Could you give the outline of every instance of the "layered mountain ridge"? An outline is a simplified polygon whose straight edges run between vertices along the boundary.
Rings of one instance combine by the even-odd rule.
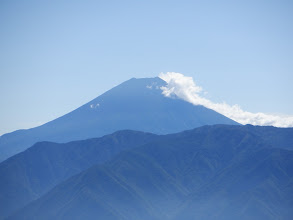
[[[130,149],[151,141],[157,138],[157,135],[147,133],[132,131],[120,131],[98,138],[60,144],[51,142],[39,142],[30,148],[6,160],[0,164],[0,218],[8,215],[12,212],[20,208],[41,196],[53,187],[70,177],[90,167],[95,164],[100,164],[111,159],[123,150]]]
[[[131,131],[121,131],[101,138],[70,142],[65,144],[42,142],[23,152],[14,156],[0,164],[0,196],[2,217],[10,215],[12,219],[94,219],[103,217],[103,219],[195,219],[193,209],[197,209],[198,216],[202,219],[235,219],[235,212],[241,212],[238,206],[242,203],[249,207],[254,205],[248,201],[260,203],[256,209],[261,213],[257,215],[259,219],[274,219],[277,215],[286,216],[279,206],[283,203],[282,208],[290,204],[290,182],[293,176],[291,164],[292,160],[293,140],[293,129],[268,127],[250,126],[213,125],[168,135],[155,135],[147,133]],[[242,219],[249,219],[247,214],[254,215],[248,209]],[[237,193],[242,194],[241,198],[246,199],[238,201]],[[267,195],[277,196],[266,201]],[[272,207],[274,211],[269,211],[267,207]],[[228,210],[232,207],[233,215]],[[253,200],[256,195],[259,201]],[[247,191],[249,196],[244,196]],[[23,206],[27,207],[19,211]]]
[[[273,220],[278,219],[291,220],[293,216],[293,128],[281,128],[261,126],[242,125],[204,106],[196,106],[176,97],[165,97],[162,93],[162,89],[167,83],[159,78],[139,79],[133,78],[117,86],[77,109],[63,116],[36,128],[16,131],[0,137],[0,219],[25,220],[60,219],[147,220],[192,220],[196,219],[215,220]]]
[[[283,139],[287,136],[287,142],[292,144],[293,130],[267,127],[215,125],[203,127],[175,134],[160,136],[148,136],[145,143],[141,142],[140,146],[126,149],[122,151],[103,164],[97,164],[58,184],[51,190],[25,207],[11,214],[8,219],[88,219],[121,220],[130,219],[154,220],[205,219],[214,220],[219,219],[266,220],[281,219],[288,220],[292,218],[293,193],[292,189],[293,171],[293,146],[281,146],[285,140],[277,141],[279,135],[283,134]],[[133,133],[141,137],[146,134]],[[263,134],[270,134],[269,138]]]

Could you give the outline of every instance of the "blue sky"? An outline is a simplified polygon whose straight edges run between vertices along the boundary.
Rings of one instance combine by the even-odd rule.
[[[32,127],[46,122],[62,115],[89,101],[114,86],[132,77],[155,77],[161,72],[179,72],[192,77],[208,94],[209,99],[218,102],[224,101],[229,104],[238,104],[246,111],[293,115],[292,93],[293,69],[293,5],[292,1],[164,1],[61,1],[28,1],[1,0],[0,5],[0,101],[1,105],[0,124],[0,134],[23,128]]]

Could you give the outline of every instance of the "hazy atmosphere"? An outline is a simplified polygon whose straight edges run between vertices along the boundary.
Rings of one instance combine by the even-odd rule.
[[[153,0],[148,1],[38,0],[1,0],[0,5],[0,183],[0,220],[50,220],[54,219],[71,220],[247,220],[293,220],[293,86],[293,2],[284,0],[191,1]]]
[[[5,0],[0,2],[0,94],[1,111],[0,118],[0,134],[23,128],[30,128],[47,122],[71,111],[124,81],[133,78],[154,77],[166,72],[176,72],[192,78],[198,87],[203,88],[202,95],[213,103],[226,103],[231,106],[239,105],[243,111],[256,113],[260,112],[272,115],[285,116],[293,115],[292,89],[293,75],[293,36],[292,15],[293,5],[291,1],[89,1],[25,1]]]

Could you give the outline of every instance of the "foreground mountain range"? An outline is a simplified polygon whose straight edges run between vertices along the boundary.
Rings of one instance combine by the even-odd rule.
[[[206,126],[175,134],[165,135],[156,135],[142,132],[128,131],[121,131],[96,139],[59,144],[47,142],[38,143],[27,150],[10,158],[0,164],[0,210],[2,218],[10,216],[6,219],[60,219],[147,220],[153,219],[157,220],[170,219],[174,220],[209,219],[241,219],[245,220],[258,219],[293,219],[293,128],[285,128],[222,125]]]
[[[137,79],[133,78],[108,91],[95,99],[75,110],[63,116],[36,128],[25,130],[20,130],[0,136],[0,162],[28,148],[37,142],[42,141],[66,142],[76,140],[99,137],[120,130],[130,129],[158,134],[164,134],[173,133],[205,125],[222,124],[239,124],[234,121],[214,111],[202,106],[195,106],[185,101],[178,99],[165,97],[162,93],[161,87],[166,86],[166,82],[158,77],[154,78]]]

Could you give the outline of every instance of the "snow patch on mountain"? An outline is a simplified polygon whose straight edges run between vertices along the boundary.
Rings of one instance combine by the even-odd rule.
[[[101,105],[98,103],[96,104],[92,104],[91,103],[90,108],[94,109],[99,107]]]

